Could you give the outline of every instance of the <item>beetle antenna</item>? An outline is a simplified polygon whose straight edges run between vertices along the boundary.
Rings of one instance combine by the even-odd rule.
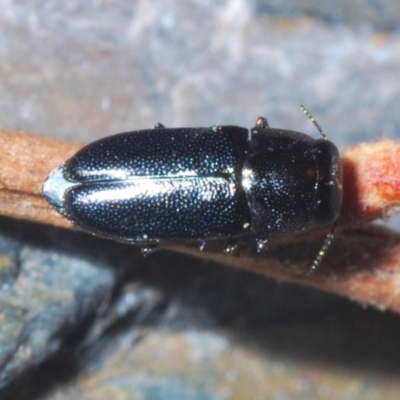
[[[337,219],[333,224],[330,232],[326,237],[322,246],[314,260],[307,274],[308,277],[313,277],[315,273],[318,269],[321,263],[327,252],[333,241],[334,236],[337,225]]]
[[[301,108],[303,112],[314,125],[320,133],[325,140],[328,140],[328,137],[321,127],[315,119],[306,108],[302,105],[300,105]]]

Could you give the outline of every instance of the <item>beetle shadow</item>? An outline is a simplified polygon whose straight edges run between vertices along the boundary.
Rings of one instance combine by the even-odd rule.
[[[324,241],[326,234],[325,230],[318,230],[296,235],[282,235],[272,236],[269,241],[267,250],[260,253],[256,252],[254,243],[250,239],[242,240],[234,254],[227,256],[222,252],[223,242],[214,241],[206,245],[204,250],[200,252],[195,245],[185,244],[179,244],[168,246],[172,250],[207,260],[217,262],[273,277],[307,285],[329,291],[329,283],[326,278],[333,280],[342,279],[355,279],[352,275],[356,273],[366,273],[370,275],[372,285],[374,274],[395,268],[400,264],[400,233],[380,225],[364,224],[356,227],[344,228],[338,228],[335,237],[315,275],[311,279],[307,274]]]
[[[265,350],[265,354],[280,354],[280,358],[309,362],[315,364],[331,363],[353,370],[374,372],[386,378],[391,377],[397,380],[400,367],[400,350],[398,346],[398,334],[400,327],[400,317],[390,312],[385,313],[371,308],[367,308],[343,298],[298,285],[278,282],[253,273],[222,266],[209,261],[205,264],[193,265],[193,260],[176,254],[157,254],[150,260],[148,265],[141,274],[141,278],[153,285],[165,288],[171,297],[178,294],[186,305],[191,305],[193,309],[206,310],[216,323],[215,328],[222,328],[229,331],[241,345],[257,348],[257,352]],[[349,250],[347,255],[359,261],[359,253],[353,254]],[[380,228],[374,228],[370,238],[374,238]],[[359,264],[364,268],[369,268],[363,259]],[[384,257],[384,253],[377,252],[377,259]],[[284,257],[283,249],[279,249],[279,256]],[[343,238],[343,243],[348,243],[348,238]],[[194,316],[192,324],[198,319]]]

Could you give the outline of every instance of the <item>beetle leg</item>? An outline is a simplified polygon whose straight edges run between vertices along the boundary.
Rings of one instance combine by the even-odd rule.
[[[256,238],[255,241],[256,245],[256,249],[258,253],[262,253],[263,252],[267,249],[268,245],[268,238],[262,238],[264,239],[258,238]]]
[[[155,251],[158,246],[158,244],[154,244],[152,245],[147,245],[143,247],[141,247],[141,252],[143,256],[146,256],[150,254]]]
[[[224,249],[224,254],[228,255],[233,253],[236,249],[238,244],[239,239],[237,238],[233,238],[229,239]]]
[[[159,123],[158,123],[154,125],[154,129],[164,129],[165,127],[163,124]]]

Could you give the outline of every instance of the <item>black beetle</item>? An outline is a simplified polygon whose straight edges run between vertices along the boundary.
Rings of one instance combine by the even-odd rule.
[[[332,239],[341,204],[342,194],[341,164],[337,148],[327,137],[310,114],[302,107],[306,114],[322,134],[323,139],[314,139],[300,132],[270,128],[266,119],[260,117],[252,130],[236,126],[216,126],[208,128],[166,128],[159,123],[154,129],[129,132],[107,137],[89,144],[49,175],[43,186],[43,195],[54,208],[81,229],[96,235],[124,242],[142,245],[145,252],[151,250],[158,243],[170,240],[197,240],[202,241],[219,238],[230,238],[226,251],[230,252],[235,248],[237,239],[249,234],[255,237],[258,251],[262,251],[270,234],[295,234],[320,226],[333,226],[311,268],[310,275],[316,270]]]

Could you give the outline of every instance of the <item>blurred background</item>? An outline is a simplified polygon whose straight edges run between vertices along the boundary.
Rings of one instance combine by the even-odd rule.
[[[1,218],[1,271],[0,384],[3,398],[24,399],[326,399],[397,399],[400,388],[399,317],[372,310],[313,290],[280,283],[234,269],[165,252],[143,259],[136,248],[115,244],[80,233],[59,230]],[[363,141],[400,137],[400,3],[394,0],[314,1],[305,0],[137,1],[119,0],[59,1],[53,2],[0,0],[0,128],[42,134],[74,141],[88,142],[115,133],[152,127],[158,121],[169,127],[231,124],[251,128],[260,115],[268,118],[270,126],[298,130],[317,137],[318,133],[298,107],[304,103],[339,149]],[[398,230],[399,218],[389,222]]]

